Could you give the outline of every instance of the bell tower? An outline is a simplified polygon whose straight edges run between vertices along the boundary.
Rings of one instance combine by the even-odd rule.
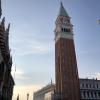
[[[60,8],[58,16],[55,23],[56,24],[55,31],[55,65],[56,81],[56,88],[55,92],[56,96],[55,95],[56,99],[57,100],[80,100],[80,92],[79,79],[77,65],[75,50],[73,34],[73,26],[70,21],[71,18],[70,18],[65,9],[61,1],[60,5]]]

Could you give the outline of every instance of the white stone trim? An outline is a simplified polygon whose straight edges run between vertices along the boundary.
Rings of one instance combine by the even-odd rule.
[[[69,33],[60,33],[59,35],[59,32],[55,38],[55,44],[60,38],[73,39],[73,34]]]

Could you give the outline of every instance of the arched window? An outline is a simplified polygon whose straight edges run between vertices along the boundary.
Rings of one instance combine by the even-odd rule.
[[[91,85],[90,83],[90,87],[91,89]]]
[[[96,98],[97,96],[96,92],[95,91],[94,94]]]
[[[100,92],[98,92],[98,96],[100,97]]]
[[[70,23],[70,20],[68,20],[68,23]]]
[[[61,28],[61,31],[64,32],[71,32],[71,30],[66,28]]]
[[[91,92],[91,96],[93,99],[93,92]]]
[[[98,89],[98,85],[97,83],[97,87]]]
[[[87,95],[89,99],[89,92],[87,92]]]
[[[67,28],[66,31],[67,33]]]
[[[88,88],[88,84],[86,84],[86,88]]]
[[[93,83],[93,88],[95,88],[95,85]]]
[[[82,87],[84,87],[84,83],[83,82]]]
[[[63,27],[62,30],[61,28],[62,32],[64,31]]]
[[[86,98],[86,94],[85,93],[87,92],[83,91],[84,98]]]
[[[66,29],[64,27],[64,32],[66,32]]]

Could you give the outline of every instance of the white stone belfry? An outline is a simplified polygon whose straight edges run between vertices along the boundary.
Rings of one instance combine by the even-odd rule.
[[[54,31],[55,33],[55,43],[58,39],[59,40],[60,37],[64,38],[73,39],[73,26],[70,21],[70,18],[65,9],[61,1],[60,6],[60,7],[59,11],[58,16],[55,23],[56,25],[56,27]]]

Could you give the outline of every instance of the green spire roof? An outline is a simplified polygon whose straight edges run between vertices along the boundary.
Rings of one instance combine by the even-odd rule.
[[[60,8],[58,16],[69,16],[66,11],[61,1],[60,6]]]

